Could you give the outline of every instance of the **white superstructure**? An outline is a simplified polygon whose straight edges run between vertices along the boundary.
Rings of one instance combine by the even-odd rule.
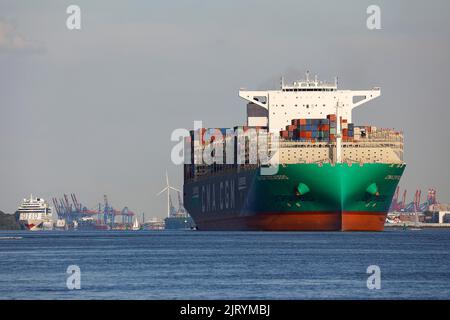
[[[281,82],[281,88],[277,90],[257,91],[239,90],[239,96],[249,102],[247,106],[247,126],[267,126],[270,132],[274,133],[284,129],[286,125],[291,124],[291,119],[302,118],[324,118],[329,114],[335,114],[337,104],[340,108],[340,116],[352,123],[352,109],[361,105],[380,96],[380,88],[376,87],[370,90],[338,90],[337,85],[337,78],[333,84],[317,80],[317,75],[312,81],[309,77],[309,73],[307,71],[305,80],[295,81],[290,85],[285,85],[282,77]]]
[[[19,216],[19,221],[26,229],[34,231],[37,230],[48,230],[53,228],[52,210],[48,203],[44,199],[40,198],[34,198],[31,194],[30,199],[24,199],[22,203],[18,208]]]

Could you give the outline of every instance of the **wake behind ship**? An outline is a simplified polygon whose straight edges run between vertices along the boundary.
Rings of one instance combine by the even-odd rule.
[[[305,79],[286,86],[282,79],[280,90],[258,91],[239,90],[239,96],[247,101],[247,124],[230,129],[220,128],[195,128],[186,141],[188,151],[184,168],[184,204],[199,230],[256,230],[289,231],[382,231],[391,200],[405,168],[403,160],[403,133],[389,129],[382,129],[371,126],[357,126],[352,123],[352,109],[380,96],[380,88],[360,91],[338,90],[337,81],[330,83],[309,79],[309,73]]]

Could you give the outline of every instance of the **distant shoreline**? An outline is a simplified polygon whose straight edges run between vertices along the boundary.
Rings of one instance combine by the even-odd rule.
[[[404,228],[404,227],[408,228],[412,228],[416,227],[420,228],[441,229],[450,229],[450,223],[444,223],[440,224],[438,223],[417,223],[417,224],[413,222],[400,222],[402,223],[392,224],[385,224],[385,228]]]
[[[0,230],[8,230],[12,231],[21,229],[19,222],[19,214],[17,213],[11,214],[5,213],[2,211],[0,211]]]

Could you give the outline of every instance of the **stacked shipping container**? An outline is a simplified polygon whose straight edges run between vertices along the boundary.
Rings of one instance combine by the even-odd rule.
[[[336,115],[331,114],[325,119],[294,119],[291,121],[291,125],[286,126],[286,130],[280,131],[280,136],[284,139],[290,139],[299,141],[322,142],[336,141],[337,124]],[[341,132],[343,141],[353,141],[354,137],[355,127],[353,123],[347,123],[347,120],[340,118],[341,128]]]

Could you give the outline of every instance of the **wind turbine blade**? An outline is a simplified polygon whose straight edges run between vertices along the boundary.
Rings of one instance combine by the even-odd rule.
[[[180,190],[170,186],[169,188],[175,191],[182,192]]]
[[[167,191],[168,187],[164,187],[166,188],[163,188],[160,192],[156,194],[158,196],[164,192]]]
[[[167,169],[166,171],[166,186],[169,187],[169,181]]]

